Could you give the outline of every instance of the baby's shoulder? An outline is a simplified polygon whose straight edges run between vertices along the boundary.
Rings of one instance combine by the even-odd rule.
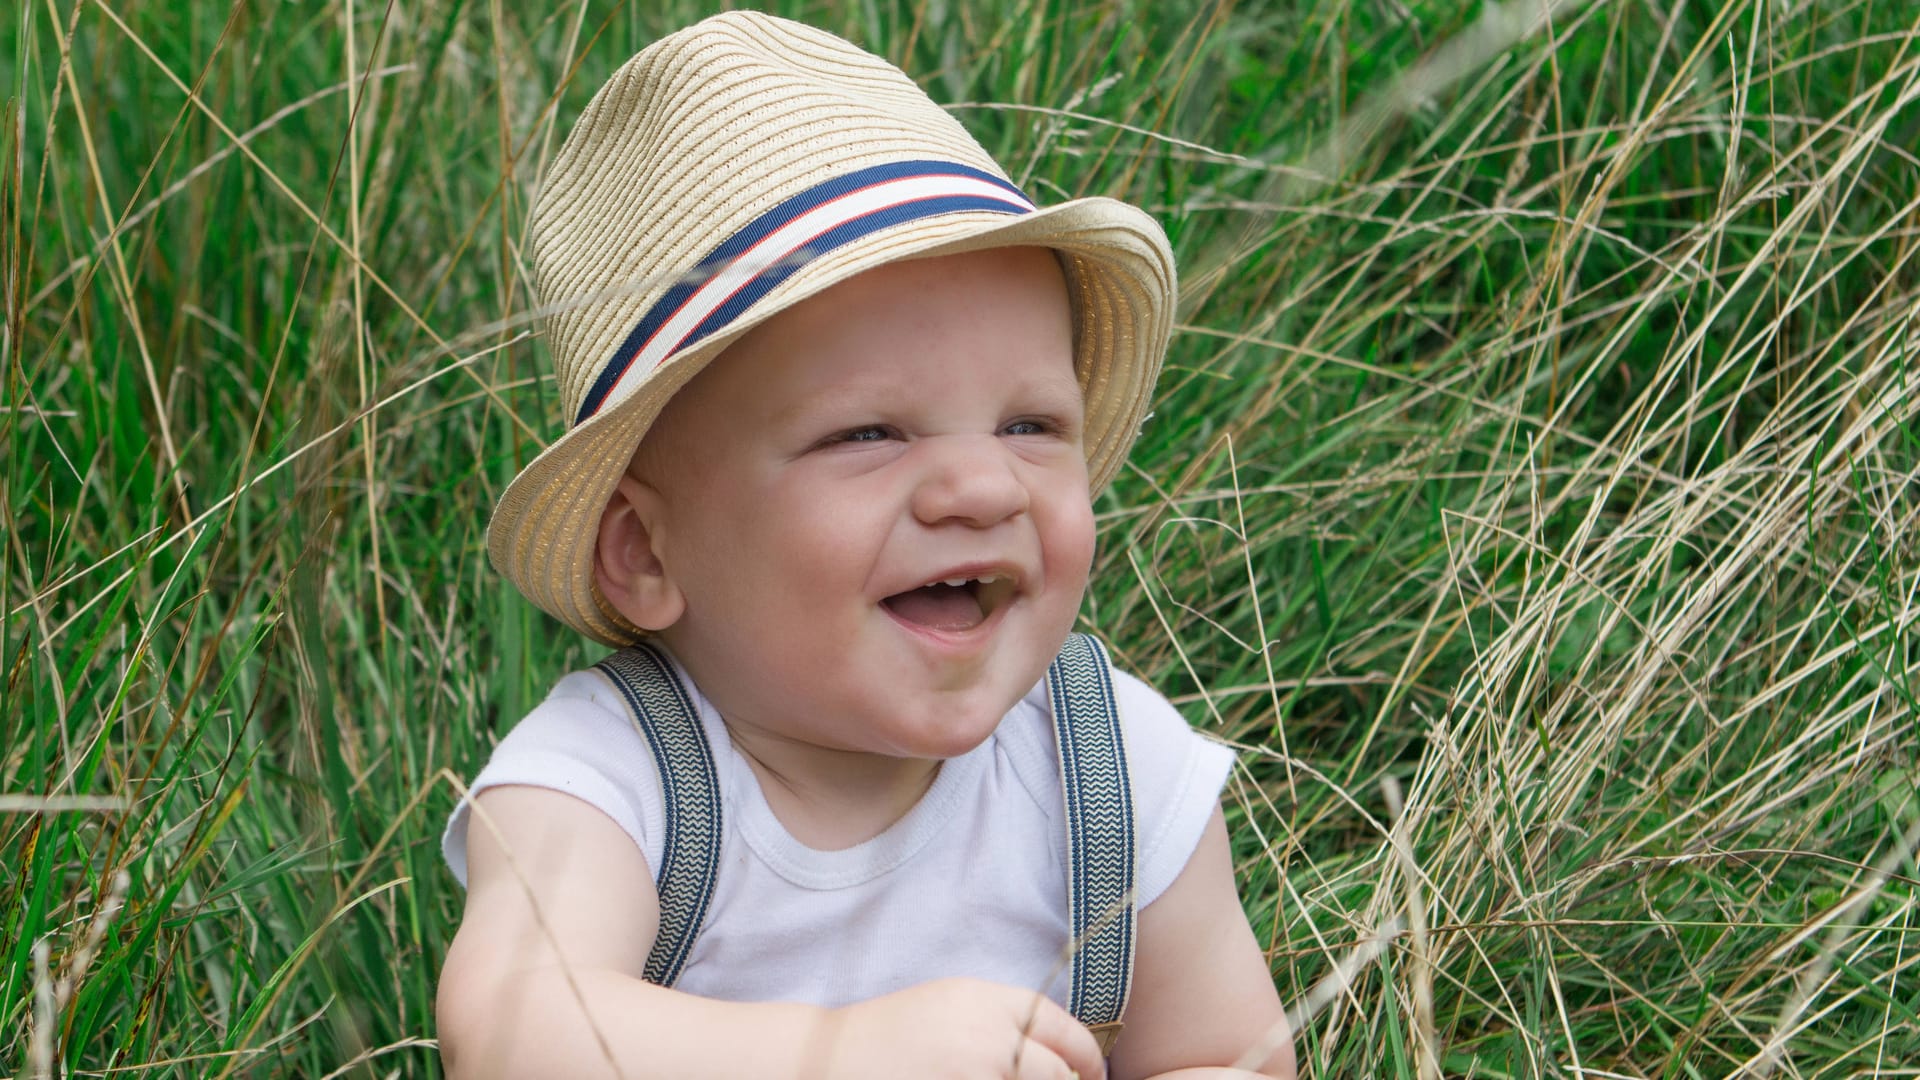
[[[1216,805],[1235,758],[1232,748],[1197,731],[1170,700],[1145,681],[1117,668],[1111,668],[1111,683],[1134,812],[1138,875],[1136,893],[1143,907],[1159,896],[1183,869]],[[996,748],[1034,803],[1058,830],[1064,821],[1062,769],[1047,686],[1044,679],[1008,713],[996,735]]]
[[[628,751],[641,748],[618,693],[604,676],[591,668],[567,673],[553,685],[546,696],[508,729],[494,753],[525,752],[536,747],[570,748],[617,747]]]
[[[1212,747],[1225,751],[1225,747],[1200,733],[1164,694],[1138,677],[1114,666],[1111,670],[1115,702],[1129,756],[1177,757],[1179,748]]]

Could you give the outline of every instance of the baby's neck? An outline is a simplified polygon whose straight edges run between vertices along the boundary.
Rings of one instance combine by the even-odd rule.
[[[797,842],[819,851],[842,850],[874,838],[905,816],[933,784],[940,761],[834,750],[800,743],[731,723],[727,726],[733,743],[751,767],[770,809],[783,827]]]

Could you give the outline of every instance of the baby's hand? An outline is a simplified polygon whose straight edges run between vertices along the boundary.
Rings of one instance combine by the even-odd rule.
[[[834,1010],[827,1076],[852,1080],[896,1080],[901,1077],[935,1080],[1105,1080],[1105,1064],[1092,1033],[1058,1005],[1034,992],[980,980],[955,978],[936,981]]]

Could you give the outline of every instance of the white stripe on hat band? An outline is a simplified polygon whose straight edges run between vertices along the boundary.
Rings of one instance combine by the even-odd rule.
[[[760,240],[697,289],[665,324],[647,341],[602,400],[617,401],[631,381],[637,383],[676,351],[682,341],[734,294],[764,272],[783,265],[814,238],[851,221],[897,205],[950,196],[978,197],[999,201],[1020,214],[1032,211],[1032,204],[1002,186],[964,176],[937,174],[881,182],[818,205]]]

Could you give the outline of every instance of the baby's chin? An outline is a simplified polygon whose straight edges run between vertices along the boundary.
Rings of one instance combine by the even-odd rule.
[[[912,703],[894,700],[893,707],[870,713],[855,739],[866,752],[905,759],[946,760],[967,755],[989,740],[1007,715],[1025,695],[1030,686],[998,693],[977,686],[960,695],[932,694]]]
[[[893,756],[923,760],[943,761],[961,757],[974,751],[991,737],[1004,713],[996,717],[992,724],[978,725],[958,725],[951,731],[942,733],[938,736],[915,740],[900,748],[901,752]]]

